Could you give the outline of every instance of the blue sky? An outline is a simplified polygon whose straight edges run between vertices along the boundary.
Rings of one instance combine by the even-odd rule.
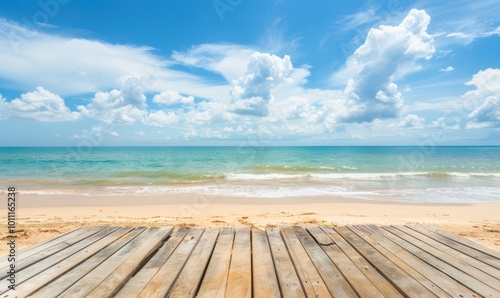
[[[173,145],[500,145],[500,17],[500,1],[343,1],[221,0],[193,1],[102,1],[43,0],[39,1],[2,1],[0,12],[0,146]]]

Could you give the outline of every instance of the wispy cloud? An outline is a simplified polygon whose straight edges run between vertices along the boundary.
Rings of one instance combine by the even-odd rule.
[[[371,25],[376,22],[380,20],[381,18],[380,14],[377,13],[380,7],[373,4],[370,4],[369,6],[353,14],[343,16],[337,23],[337,28],[341,31],[350,31],[360,27],[360,26]]]
[[[441,68],[440,71],[443,72],[450,72],[455,70],[455,68],[451,66],[449,66],[445,68]]]
[[[448,44],[452,43],[471,44],[474,40],[499,34],[500,19],[498,19],[497,15],[500,8],[500,3],[496,0],[475,1],[459,0],[451,2],[433,1],[424,0],[419,4],[427,9],[435,21],[433,27],[439,32],[446,33],[436,38],[438,44]]]
[[[202,68],[206,70],[220,74],[229,82],[235,79],[238,79],[245,71],[246,67],[251,55],[260,49],[240,45],[230,44],[204,44],[195,46],[185,52],[181,52],[175,51],[172,57],[174,61],[191,67]]]
[[[195,95],[215,96],[227,90],[207,83],[204,79],[192,74],[168,68],[169,61],[154,54],[154,49],[147,47],[111,44],[101,41],[55,35],[29,29],[18,24],[0,18],[0,77],[4,82],[2,87],[9,89],[19,89],[32,90],[38,86],[42,86],[62,96],[89,93],[119,87],[121,77],[131,74],[142,76],[144,88],[149,91],[174,90]]]
[[[291,37],[287,36],[287,31],[282,18],[276,18],[268,27],[265,33],[259,42],[263,50],[272,54],[279,55],[284,55],[286,54],[292,57],[296,57],[300,56],[299,47],[300,49],[300,42],[302,38],[299,36],[293,36]]]

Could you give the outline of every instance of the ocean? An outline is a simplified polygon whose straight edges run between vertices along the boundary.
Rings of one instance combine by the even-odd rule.
[[[1,147],[0,152],[0,190],[6,192],[8,186],[15,186],[21,194],[82,194],[91,196],[106,195],[187,193],[193,192],[216,195],[276,198],[290,196],[309,196],[332,195],[358,199],[448,203],[491,202],[500,201],[500,147],[83,147]]]

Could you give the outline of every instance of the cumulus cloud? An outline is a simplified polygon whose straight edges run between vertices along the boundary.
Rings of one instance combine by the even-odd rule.
[[[448,130],[456,130],[460,128],[459,124],[451,125],[452,126],[447,125],[444,117],[441,117],[432,122],[431,127],[436,128],[437,128]]]
[[[241,45],[208,44],[196,46],[185,52],[174,52],[171,60],[166,62],[151,54],[151,49],[107,44],[96,41],[50,36],[42,33],[34,39],[42,45],[41,49],[65,49],[69,54],[75,46],[94,51],[87,56],[82,53],[84,62],[68,62],[73,56],[63,56],[53,70],[41,61],[42,67],[48,67],[47,77],[58,81],[61,92],[77,93],[93,91],[90,102],[78,107],[78,112],[72,112],[58,95],[52,94],[43,102],[56,117],[51,119],[72,120],[82,116],[113,124],[141,124],[160,127],[175,125],[181,136],[188,138],[224,138],[228,136],[257,135],[275,139],[292,135],[310,135],[330,132],[333,139],[341,134],[350,139],[373,137],[372,130],[386,131],[388,121],[394,122],[391,127],[407,128],[412,131],[424,128],[425,119],[412,113],[400,119],[383,121],[377,119],[398,117],[402,110],[404,88],[398,87],[398,80],[409,73],[420,69],[419,63],[432,57],[434,52],[433,37],[426,32],[431,18],[422,10],[411,10],[399,25],[378,27],[370,30],[363,45],[358,48],[334,77],[337,83],[343,83],[341,90],[314,89],[305,87],[310,72],[308,66],[294,67],[289,56],[278,56]],[[468,84],[477,87],[463,96],[478,103],[470,111],[468,128],[498,125],[498,70],[484,70],[485,74],[477,73]],[[23,59],[39,64],[39,57],[26,49],[34,45],[28,39],[18,46],[24,51],[16,63],[6,64],[14,73]],[[170,63],[187,66],[182,69],[197,67],[212,73],[203,80],[193,79],[194,76],[168,69]],[[443,117],[433,121],[430,127],[441,129],[458,129],[459,125]],[[6,109],[12,110],[12,104],[0,96],[0,119]],[[2,68],[0,72],[0,79],[15,81],[19,79]],[[96,66],[94,61],[88,61],[91,56],[104,57],[96,60],[110,62],[105,66]],[[27,109],[25,118],[49,119]],[[23,99],[24,94],[18,100],[26,106],[35,105],[35,101]],[[0,51],[0,64],[13,58]],[[346,130],[347,122],[359,122],[349,124],[360,131]],[[47,80],[38,69],[35,75],[41,80]],[[148,68],[151,63],[157,65],[153,75]],[[115,68],[123,59],[132,63]],[[64,85],[67,80],[79,86]],[[453,67],[449,66],[441,71],[452,71]],[[21,69],[23,73],[30,71],[29,67]],[[146,100],[146,94],[157,94]],[[368,16],[360,15],[360,23]],[[50,53],[38,53],[53,58]],[[0,42],[0,49],[6,46]]]
[[[8,115],[7,110],[7,103],[5,97],[4,99],[1,93],[0,96],[0,120],[7,118]]]
[[[396,126],[401,127],[403,127],[420,129],[424,128],[423,122],[424,124],[425,120],[425,119],[414,114],[409,114]]]
[[[76,120],[80,118],[80,114],[77,112],[72,112],[66,105],[63,99],[59,96],[41,87],[37,87],[35,91],[24,93],[18,98],[8,102],[0,98],[0,105],[3,105],[6,112],[12,115],[22,118],[45,122],[54,121],[65,121]]]
[[[219,101],[203,101],[198,103],[183,114],[183,118],[186,123],[196,125],[205,125],[210,124],[216,122],[230,122],[234,121],[236,115],[228,111],[228,107],[230,104],[228,100],[221,100]]]
[[[263,116],[267,115],[268,111],[267,105],[272,97],[271,90],[278,85],[288,80],[291,80],[289,76],[293,69],[290,57],[286,55],[283,58],[267,53],[256,52],[250,57],[245,74],[238,79],[233,81],[233,85],[231,91],[231,96],[234,101],[231,107],[235,113],[244,115]]]
[[[179,92],[171,91],[164,91],[159,94],[154,96],[153,98],[153,102],[160,104],[166,105],[185,104],[193,104],[194,100],[194,96],[183,96],[178,93]]]
[[[153,126],[168,126],[172,124],[179,122],[179,118],[175,113],[171,112],[165,113],[165,112],[160,110],[160,111],[155,112],[148,115],[144,122],[145,124]]]
[[[399,78],[420,68],[416,62],[420,59],[430,59],[435,51],[432,36],[427,33],[427,28],[430,22],[430,17],[425,11],[412,9],[402,22],[397,26],[388,26],[382,25],[369,31],[365,43],[356,50],[353,55],[349,57],[344,68],[333,76],[335,82],[348,82],[344,92],[347,98],[345,103],[348,108],[347,114],[338,119],[344,122],[370,122],[377,118],[389,118],[399,116],[403,103],[403,97],[395,82]]]
[[[141,77],[135,74],[131,74],[123,77],[121,80],[121,90],[114,89],[109,92],[97,92],[91,102],[91,103],[86,106],[80,105],[78,108],[82,115],[99,120],[106,123],[123,124],[129,124],[141,122],[144,117],[147,113],[145,109],[146,105],[146,98],[143,92]]]
[[[108,92],[97,92],[89,104],[85,106],[79,106],[78,109],[83,116],[99,120],[105,123],[120,124],[129,124],[140,123],[152,126],[168,126],[179,121],[179,117],[175,113],[171,112],[166,113],[163,111],[150,112],[147,110],[146,97],[143,92],[143,78],[135,74],[131,74],[121,78],[121,90],[114,89]]]
[[[184,139],[188,140],[194,138],[211,139],[209,138],[224,139],[230,137],[222,131],[221,131],[209,128],[208,127],[204,128],[197,129],[192,126],[189,126],[184,134]]]
[[[480,71],[474,75],[470,81],[466,83],[466,85],[475,86],[477,89],[466,92],[463,97],[478,103],[471,113],[467,117],[472,121],[467,124],[467,128],[473,128],[493,126],[500,126],[500,69],[496,69],[488,68],[488,69]]]

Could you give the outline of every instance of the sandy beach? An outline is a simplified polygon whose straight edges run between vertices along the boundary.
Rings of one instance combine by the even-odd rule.
[[[107,195],[19,195],[17,214],[18,248],[29,246],[82,226],[105,225],[138,226],[192,226],[215,227],[230,225],[238,226],[246,225],[258,228],[283,225],[335,225],[366,224],[370,223],[382,225],[401,224],[417,224],[432,225],[444,230],[466,237],[492,249],[500,252],[500,203],[443,204],[431,203],[416,203],[360,200],[349,198],[329,196],[264,198],[209,196],[197,193],[189,194],[111,196]],[[1,214],[1,236],[4,241],[7,234],[7,211],[2,205]],[[0,254],[6,254],[6,246],[1,246]]]

